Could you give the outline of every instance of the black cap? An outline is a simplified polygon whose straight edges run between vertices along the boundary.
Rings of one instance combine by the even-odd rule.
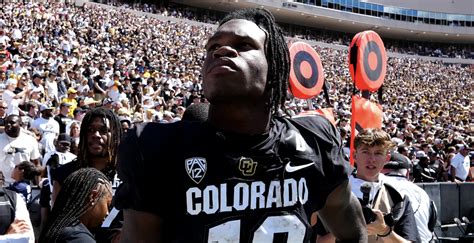
[[[68,134],[64,133],[62,133],[58,135],[57,141],[60,142],[68,142],[70,145],[71,141],[71,137]]]
[[[62,102],[60,105],[60,107],[67,106],[69,107],[72,106],[71,104],[66,102]]]
[[[390,161],[385,164],[384,167],[386,169],[391,169],[395,170],[402,169],[408,169],[411,167],[411,163],[409,159],[405,156],[397,152],[392,152],[390,157]]]
[[[86,110],[80,107],[76,107],[73,112],[73,115],[76,116],[76,114],[80,113],[81,112],[86,112]]]

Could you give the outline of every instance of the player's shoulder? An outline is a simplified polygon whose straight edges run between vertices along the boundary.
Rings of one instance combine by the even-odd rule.
[[[163,151],[169,149],[174,149],[183,145],[183,143],[190,139],[195,139],[202,136],[202,134],[208,130],[203,124],[196,122],[178,121],[171,123],[156,123],[152,122],[139,124],[134,128],[129,130],[122,142],[122,148],[138,146],[143,151],[150,150],[156,152],[159,150]]]
[[[201,123],[181,121],[170,123],[163,123],[149,122],[138,124],[135,128],[130,130],[131,134],[136,137],[142,140],[145,139],[151,138],[154,140],[163,140],[171,138],[184,133],[193,132],[197,132],[203,127]]]
[[[321,115],[315,114],[316,115],[304,116],[296,116],[291,118],[292,121],[309,126],[313,128],[326,130],[327,129],[332,129],[334,126],[327,118]]]
[[[72,161],[63,165],[62,165],[51,171],[52,180],[59,182],[61,185],[67,177],[74,172],[80,168],[80,163],[78,159],[77,158]]]
[[[337,129],[328,119],[323,116],[319,115],[314,115],[310,116],[302,116],[291,118],[281,118],[285,121],[291,125],[289,126],[296,128],[300,133],[315,136],[319,140],[324,140],[332,143],[332,142],[340,140],[340,137]]]

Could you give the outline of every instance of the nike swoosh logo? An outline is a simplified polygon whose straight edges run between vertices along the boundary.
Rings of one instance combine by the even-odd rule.
[[[292,173],[290,172],[294,172],[314,165],[314,163],[310,163],[302,165],[296,166],[291,166],[290,162],[286,164],[285,169],[286,171]]]

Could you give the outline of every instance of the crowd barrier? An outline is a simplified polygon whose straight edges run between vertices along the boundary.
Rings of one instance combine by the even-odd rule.
[[[472,220],[474,216],[474,183],[472,182],[459,183],[459,184],[447,182],[442,182],[438,183],[418,183],[419,186],[423,188],[434,202],[437,207],[438,213],[438,221],[441,225],[453,223],[453,218],[461,218],[464,216]]]
[[[434,202],[437,208],[438,217],[437,218],[437,223],[435,229],[435,239],[442,243],[447,242],[473,242],[471,238],[465,238],[466,234],[459,228],[463,228],[467,226],[466,224],[458,225],[454,220],[455,218],[462,219],[462,217],[467,217],[470,221],[474,221],[474,183],[470,182],[464,183],[440,182],[442,183],[418,183],[418,185],[426,191],[429,196]]]

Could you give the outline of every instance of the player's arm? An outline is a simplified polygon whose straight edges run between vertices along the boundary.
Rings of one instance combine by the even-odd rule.
[[[54,180],[53,181],[53,187],[51,197],[51,205],[53,206],[56,199],[58,195],[60,190],[61,190],[61,185],[58,181]]]
[[[367,234],[365,222],[360,204],[355,196],[352,195],[349,182],[346,180],[337,187],[330,193],[324,207],[317,213],[329,231],[341,242],[367,242]]]
[[[154,214],[141,211],[137,211],[132,209],[124,209],[124,222],[121,233],[121,243],[127,243],[131,242],[135,243],[148,242],[152,242],[161,243],[162,241],[161,235],[162,227],[162,219]]]
[[[163,222],[161,214],[165,207],[160,202],[152,199],[148,189],[151,182],[150,178],[147,174],[151,167],[142,151],[148,149],[142,146],[140,139],[148,140],[149,138],[140,137],[144,129],[146,125],[140,125],[129,131],[125,139],[121,142],[118,157],[118,165],[117,169],[119,178],[123,181],[117,189],[114,196],[114,206],[118,209],[123,210],[124,220],[121,235],[121,242],[125,243],[156,242],[163,242]],[[156,187],[154,188],[158,191],[161,189]],[[154,146],[161,147],[155,143]]]

